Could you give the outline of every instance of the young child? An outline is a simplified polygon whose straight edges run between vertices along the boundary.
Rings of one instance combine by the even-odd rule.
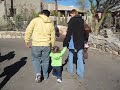
[[[64,47],[62,51],[59,50],[61,49],[57,46],[54,46],[51,51],[50,56],[52,61],[51,65],[53,69],[52,75],[57,77],[57,82],[60,83],[62,82],[62,72],[61,68],[62,64],[62,57],[67,49],[67,47]]]

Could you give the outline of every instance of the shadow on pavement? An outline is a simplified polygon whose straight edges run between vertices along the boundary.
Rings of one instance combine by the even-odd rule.
[[[22,57],[19,61],[11,65],[4,68],[4,73],[3,71],[0,75],[0,79],[1,78],[5,76],[4,80],[0,83],[0,90],[4,87],[5,84],[9,81],[11,77],[15,75],[21,68],[22,67],[26,64],[27,60],[26,62],[27,57]]]
[[[12,51],[7,54],[3,56],[0,56],[0,62],[2,62],[6,60],[10,60],[10,59],[14,58],[15,54],[15,51]]]
[[[77,53],[74,52],[73,60],[73,64],[75,64],[77,68],[77,62],[78,57],[77,59]],[[67,58],[63,64],[62,65],[63,68],[68,62],[68,56]]]
[[[68,58],[66,59],[64,64],[62,64],[63,67],[67,64],[68,60]]]

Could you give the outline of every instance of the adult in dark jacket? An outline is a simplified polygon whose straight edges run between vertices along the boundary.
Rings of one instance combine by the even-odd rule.
[[[77,73],[80,79],[82,79],[84,76],[84,70],[83,57],[84,41],[85,41],[84,34],[84,21],[80,15],[78,15],[78,13],[74,8],[70,13],[70,14],[72,17],[68,23],[68,28],[66,36],[63,42],[63,47],[67,46],[69,49],[69,54],[67,67],[67,71],[72,74],[73,74],[74,70],[73,72],[73,60],[74,52],[78,53],[77,54],[77,59],[78,57],[77,64]]]

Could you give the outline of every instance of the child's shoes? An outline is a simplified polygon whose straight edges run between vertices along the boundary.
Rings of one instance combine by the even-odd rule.
[[[61,79],[57,79],[57,82],[60,83],[63,81]]]

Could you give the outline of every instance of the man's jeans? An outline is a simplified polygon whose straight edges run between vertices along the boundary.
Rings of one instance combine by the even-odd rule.
[[[62,79],[62,73],[61,66],[52,66],[53,68],[53,73],[52,71],[53,76],[56,76],[58,80],[59,79]]]
[[[49,57],[50,47],[48,46],[33,46],[32,49],[32,59],[33,67],[35,72],[35,76],[38,72],[39,73],[41,74],[41,66],[42,68],[44,79],[47,79],[48,75],[49,59]]]
[[[77,64],[77,74],[78,74],[80,79],[83,79],[84,75],[84,70],[83,57],[83,50],[82,49],[78,51],[77,54],[77,59],[78,57]],[[73,59],[74,53],[74,49],[70,49],[69,52],[68,63],[67,67],[67,71],[72,74],[73,74],[74,70],[73,72]]]

